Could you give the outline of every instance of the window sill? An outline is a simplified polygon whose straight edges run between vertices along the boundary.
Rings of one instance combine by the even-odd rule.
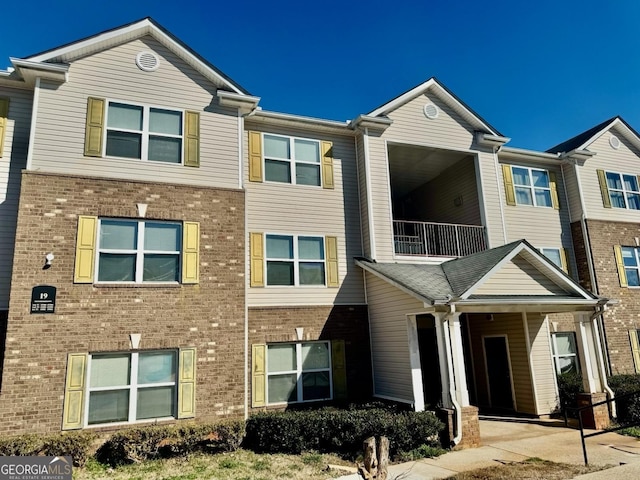
[[[170,283],[164,283],[158,282],[160,283],[94,283],[93,286],[97,288],[178,288],[182,287],[182,284],[174,282]]]

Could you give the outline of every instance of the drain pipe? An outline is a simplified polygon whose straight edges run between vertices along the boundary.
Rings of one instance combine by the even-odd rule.
[[[447,361],[447,365],[449,374],[449,392],[450,398],[455,414],[455,435],[452,441],[454,445],[459,444],[462,439],[462,408],[456,399],[455,388],[455,375],[453,363],[453,357],[450,330],[450,318],[455,312],[455,304],[448,303],[449,311],[445,316],[443,324],[445,337],[445,345]]]
[[[602,316],[606,308],[606,305],[598,305],[595,312],[590,317],[590,322],[591,322],[594,335],[594,341],[596,348],[596,352],[598,363],[598,369],[600,374],[602,386],[610,400],[612,400],[616,397],[613,391],[609,386],[607,380],[607,376],[602,349],[597,319]],[[615,402],[610,402],[610,408],[611,416],[617,419],[617,410]]]

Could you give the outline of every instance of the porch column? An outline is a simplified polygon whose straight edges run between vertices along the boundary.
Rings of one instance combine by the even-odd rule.
[[[597,333],[593,327],[593,323],[589,320],[589,315],[584,313],[575,313],[574,316],[581,365],[582,369],[583,385],[585,392],[590,393],[594,393],[603,392],[604,386],[600,374],[598,366],[598,357],[597,344],[598,340],[595,336]]]
[[[408,325],[408,333],[409,351],[411,371],[414,402],[414,411],[424,411],[425,407],[424,398],[424,389],[422,377],[422,367],[420,359],[420,350],[417,329],[417,320],[415,315],[410,315],[407,317]]]
[[[465,371],[461,326],[460,321],[460,313],[447,314],[445,313],[434,313],[436,331],[440,366],[440,373],[442,389],[442,400],[444,408],[451,408],[453,403],[450,393],[453,389],[455,396],[454,398],[461,407],[469,406],[469,397]]]
[[[447,341],[445,335],[445,330],[444,319],[446,315],[445,313],[434,313],[436,335],[439,359],[439,364],[441,384],[441,392],[442,404],[444,408],[452,408],[453,405],[450,396],[450,385],[449,381],[450,375],[450,369],[452,372],[452,367],[450,368],[449,356],[447,354]]]
[[[450,334],[450,341],[452,353],[453,368],[454,374],[456,399],[462,408],[470,405],[468,389],[466,377],[461,326],[460,317],[460,313],[455,313],[449,317],[448,321]]]

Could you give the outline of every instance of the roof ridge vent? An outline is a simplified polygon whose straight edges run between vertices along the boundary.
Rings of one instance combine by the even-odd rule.
[[[140,51],[136,56],[136,64],[141,70],[146,71],[154,71],[158,69],[160,64],[160,60],[156,54],[150,51]]]

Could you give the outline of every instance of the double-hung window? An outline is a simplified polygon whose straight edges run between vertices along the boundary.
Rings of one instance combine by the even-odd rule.
[[[546,257],[553,263],[561,269],[565,269],[565,265],[563,263],[561,251],[559,248],[540,248],[540,252]]]
[[[612,207],[640,210],[640,189],[637,175],[622,174],[613,172],[606,172],[606,181]]]
[[[264,134],[263,144],[264,148],[265,180],[275,182],[290,183],[294,184],[320,186],[321,182],[320,142],[315,140],[288,137],[269,134]]]
[[[640,248],[630,247],[621,247],[621,251],[627,285],[635,287],[640,286]]]
[[[177,373],[177,351],[151,351],[147,352],[92,354],[89,363],[87,405],[85,409],[85,425],[96,425],[120,422],[134,422],[144,420],[176,417],[177,395],[176,385]]]
[[[269,286],[277,285],[281,286],[306,285],[325,285],[325,257],[324,238],[312,236],[282,235],[266,234],[266,264],[267,272],[266,279]]]
[[[527,205],[539,207],[553,207],[549,172],[545,170],[535,168],[516,166],[512,166],[513,185],[515,192],[516,205]]]
[[[577,354],[576,338],[575,333],[572,332],[552,333],[552,342],[553,358],[557,374],[574,373],[579,372],[579,364]]]
[[[108,103],[106,129],[106,156],[129,158],[178,164],[182,164],[183,122],[183,112],[175,110],[128,104],[110,101]]]
[[[332,398],[331,359],[331,352],[330,343],[325,341],[316,342],[277,344],[271,344],[267,346],[267,398],[269,404],[304,402],[318,400],[327,400]]]
[[[134,283],[153,282],[178,282],[180,277],[182,225],[180,223],[139,220],[105,219],[100,219],[99,228],[98,254],[96,260],[97,282],[130,282]]]

